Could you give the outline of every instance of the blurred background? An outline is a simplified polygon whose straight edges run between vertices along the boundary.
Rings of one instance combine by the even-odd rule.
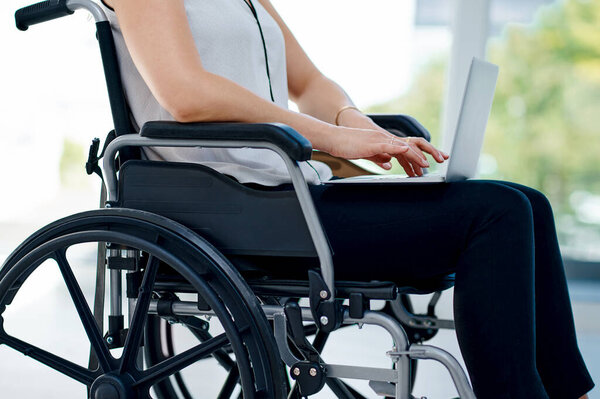
[[[600,381],[600,0],[271,0],[314,62],[324,73],[341,84],[361,109],[371,112],[411,114],[432,132],[434,144],[449,149],[470,58],[475,55],[500,65],[500,75],[479,168],[481,178],[510,180],[537,188],[548,196],[553,206],[572,297],[580,346],[594,378]],[[92,137],[104,138],[112,126],[93,23],[84,12],[20,32],[14,27],[13,12],[31,2],[23,0],[3,0],[0,4],[0,51],[4,55],[0,70],[0,188],[0,262],[30,233],[59,217],[98,206],[99,178],[85,175],[84,164]],[[0,346],[0,391],[3,397],[36,397],[35,385],[27,395],[16,383],[20,370],[29,370],[31,361],[5,361],[8,350]],[[418,385],[431,397],[448,397],[449,378],[433,365],[419,377]],[[460,356],[452,332],[434,338]],[[451,295],[447,293],[443,312],[451,317]],[[57,385],[56,397],[72,397],[64,391]],[[332,349],[332,355],[344,359],[344,351]],[[589,397],[600,399],[598,388]],[[344,339],[360,344],[351,334]]]

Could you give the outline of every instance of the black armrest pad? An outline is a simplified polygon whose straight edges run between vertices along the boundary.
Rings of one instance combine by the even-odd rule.
[[[259,123],[255,124],[233,123],[181,123],[170,121],[152,121],[143,125],[139,135],[144,137],[162,139],[232,140],[257,141],[266,141],[274,144],[286,152],[295,161],[305,161],[311,159],[312,145],[308,140],[290,127],[282,124],[274,123]]]
[[[419,137],[423,137],[429,142],[431,138],[430,134],[416,119],[408,115],[396,114],[375,114],[369,116],[377,125],[384,129],[388,130],[392,129],[391,133],[396,134],[393,130],[396,130],[408,136]]]

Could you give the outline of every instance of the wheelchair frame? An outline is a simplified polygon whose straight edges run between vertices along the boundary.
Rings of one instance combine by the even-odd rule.
[[[273,322],[273,334],[281,359],[290,368],[292,376],[302,387],[310,385],[312,378],[343,378],[368,380],[375,393],[400,399],[411,399],[411,359],[430,359],[440,363],[448,370],[461,399],[471,399],[475,397],[465,373],[455,358],[440,348],[419,344],[411,344],[401,323],[416,328],[453,328],[453,322],[429,316],[418,316],[409,312],[398,299],[389,301],[395,318],[383,312],[361,308],[358,315],[336,299],[336,285],[331,250],[298,162],[309,159],[312,149],[309,142],[289,127],[279,124],[265,124],[245,125],[248,130],[243,136],[227,133],[229,128],[242,124],[180,124],[172,122],[147,122],[139,134],[131,132],[112,33],[104,10],[91,0],[50,0],[18,10],[15,16],[19,30],[25,30],[30,25],[71,14],[77,9],[84,9],[91,13],[96,23],[115,130],[117,137],[105,147],[103,166],[108,197],[105,203],[106,208],[112,208],[119,201],[117,169],[117,156],[130,148],[157,147],[179,147],[260,148],[274,151],[282,158],[290,175],[295,194],[319,260],[320,275],[309,282],[309,307],[291,307],[262,303],[261,308],[264,316]],[[393,369],[328,364],[317,355],[314,359],[323,370],[317,370],[297,356],[307,344],[304,333],[297,333],[298,321],[314,322],[319,331],[330,333],[343,324],[363,324],[376,325],[385,329],[393,339],[394,347],[386,354],[393,360]],[[121,269],[110,269],[110,317],[123,318]],[[173,300],[170,304],[170,312],[175,317],[216,315],[215,309],[201,309],[196,302]],[[160,315],[158,299],[146,298],[149,314]],[[138,299],[129,298],[130,321],[135,320]],[[169,131],[169,135],[164,136],[146,133]],[[4,340],[0,334],[0,345]]]
[[[331,252],[307,186],[298,163],[290,158],[281,148],[269,142],[209,140],[170,140],[150,139],[133,134],[118,137],[108,145],[103,163],[105,173],[109,203],[117,200],[117,178],[114,166],[117,153],[121,149],[134,146],[145,147],[223,147],[237,148],[246,147],[270,149],[283,158],[290,174],[294,188],[318,254],[322,273],[330,293],[335,291],[334,274]],[[395,346],[388,354],[397,366],[397,370],[379,369],[354,366],[326,365],[325,374],[330,377],[360,379],[372,381],[394,383],[396,388],[393,396],[399,399],[410,399],[410,374],[409,359],[431,359],[441,363],[448,369],[461,398],[474,398],[468,380],[461,367],[453,356],[439,348],[422,345],[410,345],[406,333],[398,323],[389,316],[376,312],[366,312],[363,318],[351,318],[346,310],[343,316],[343,324],[370,324],[382,327],[392,336]],[[283,307],[264,305],[263,310],[268,318],[274,320],[274,333],[282,358],[287,365],[292,368],[300,361],[291,351],[288,346],[287,322]],[[195,303],[175,302],[172,308],[175,315],[187,316],[206,315],[212,313],[199,311]],[[113,283],[120,280],[120,271],[111,269],[111,304],[121,303],[119,284]],[[302,308],[302,317],[304,321],[315,321],[313,309]],[[321,325],[327,325],[330,321],[328,316],[322,315],[318,317]],[[118,316],[118,307],[111,306],[113,316]],[[156,303],[151,303],[150,311],[156,311]],[[328,301],[333,302],[335,296],[325,293],[329,297]]]

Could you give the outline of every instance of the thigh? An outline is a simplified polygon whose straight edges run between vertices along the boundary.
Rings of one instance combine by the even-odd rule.
[[[313,197],[334,254],[334,262],[337,279],[406,281],[437,276],[454,272],[461,254],[480,227],[507,211],[517,202],[526,202],[523,194],[513,188],[493,182],[473,180],[443,184],[409,185],[384,184],[380,185],[332,185],[310,186]]]
[[[548,212],[552,213],[551,206],[548,200],[544,194],[537,190],[533,188],[520,184],[512,182],[507,181],[489,180],[480,180],[483,182],[500,185],[511,188],[520,192],[525,195],[531,204],[533,211],[538,213],[543,212]]]

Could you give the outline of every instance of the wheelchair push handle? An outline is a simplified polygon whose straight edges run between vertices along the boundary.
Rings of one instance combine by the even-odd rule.
[[[15,17],[16,27],[22,31],[28,30],[29,26],[65,16],[73,14],[74,11],[70,10],[67,6],[67,0],[49,0],[37,3],[36,3],[20,9],[15,12]]]

